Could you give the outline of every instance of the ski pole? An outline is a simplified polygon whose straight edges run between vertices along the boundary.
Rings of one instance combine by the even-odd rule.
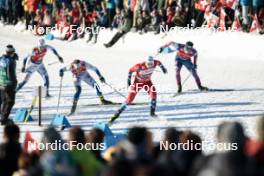
[[[63,77],[61,77],[60,81],[59,94],[57,108],[57,114],[59,109],[60,104],[61,94],[62,87],[62,83]]]
[[[47,64],[50,66],[58,63],[59,63],[59,61],[55,61]]]
[[[185,84],[190,77],[191,75],[191,73],[189,73],[189,74],[184,80],[182,84],[182,86]]]
[[[106,85],[109,86],[113,91],[114,89],[114,93],[115,92],[126,99],[126,96],[120,92],[112,86],[109,84],[105,82]]]

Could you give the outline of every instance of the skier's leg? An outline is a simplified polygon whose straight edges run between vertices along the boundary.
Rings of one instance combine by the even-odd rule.
[[[100,87],[94,79],[87,73],[83,76],[82,80],[88,84],[88,85],[96,90],[96,93],[100,100],[102,104],[108,104],[111,102],[106,100],[105,100],[101,91]]]
[[[26,70],[26,75],[21,83],[19,83],[16,89],[16,92],[18,92],[28,81],[33,73],[38,69],[38,65],[36,64],[31,63],[31,64]]]
[[[156,116],[155,112],[156,108],[156,103],[157,95],[155,86],[153,85],[151,81],[145,84],[144,88],[148,93],[151,99],[150,111],[150,115],[152,116]]]
[[[41,76],[44,81],[44,86],[46,89],[46,95],[44,96],[48,97],[50,96],[49,93],[49,78],[48,73],[44,65],[45,64],[41,64],[39,67],[38,72]]]
[[[181,78],[181,74],[180,74],[182,66],[182,64],[181,60],[177,59],[176,62],[176,78],[178,90],[177,92],[180,93],[182,92]]]
[[[190,71],[195,80],[197,86],[199,90],[206,90],[209,89],[201,85],[200,77],[198,75],[195,67],[191,61],[189,60],[188,60],[184,62],[185,67]]]
[[[121,106],[110,120],[108,123],[111,124],[115,121],[126,108],[127,106],[128,105],[132,103],[137,93],[142,87],[143,86],[138,86],[138,83],[135,81],[133,85],[131,85],[129,89],[129,93],[126,101]]]
[[[19,83],[16,89],[16,93],[17,92],[22,88],[23,88],[23,87],[28,81],[32,74],[33,73],[28,72],[27,74],[26,72],[26,75],[24,79],[21,83]]]
[[[78,76],[74,82],[74,86],[76,91],[74,95],[73,102],[73,103],[70,114],[68,115],[71,115],[75,113],[78,101],[82,90],[81,85],[81,81],[79,77]]]

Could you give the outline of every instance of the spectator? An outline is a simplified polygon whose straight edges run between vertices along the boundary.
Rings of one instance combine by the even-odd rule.
[[[42,25],[43,20],[43,16],[42,12],[38,9],[37,11],[36,9],[36,14],[33,20],[33,25],[34,27],[38,27]]]
[[[97,39],[100,31],[100,20],[96,11],[93,11],[90,16],[89,24],[90,30],[88,32],[88,40],[86,41],[87,43],[91,41],[94,38],[93,44],[94,42],[94,44],[97,43]]]
[[[44,13],[42,25],[44,28],[51,27],[53,26],[53,19],[49,10],[47,8]]]
[[[87,142],[96,146],[101,145],[104,141],[104,132],[101,130],[97,128],[95,128],[91,130],[87,136]],[[97,159],[98,160],[102,163],[104,164],[106,163],[105,158],[104,160],[101,154],[101,150],[99,150],[95,148],[94,147],[91,151],[93,152]]]
[[[23,14],[21,1],[16,0],[12,0],[12,24],[15,24],[13,25],[17,24],[17,23],[19,19]]]
[[[246,152],[248,156],[253,157],[255,158],[259,173],[257,174],[259,175],[263,175],[264,173],[264,115],[258,120],[257,125],[257,139],[250,139],[247,141],[246,148]]]
[[[114,160],[110,165],[106,167],[101,175],[102,176],[134,176],[135,174],[135,170],[132,162],[124,158],[119,158],[121,159]]]
[[[111,25],[111,29],[116,28],[118,27],[118,23],[119,25],[122,19],[121,12],[122,11],[118,8],[116,8],[116,13],[113,19],[113,21]]]
[[[250,176],[255,175],[256,167],[255,169],[254,161],[250,158],[246,156],[244,151],[245,147],[246,137],[243,128],[241,124],[237,122],[225,122],[219,125],[217,134],[218,142],[226,146],[222,149],[220,153],[213,154],[206,157],[202,160],[200,160],[198,165],[195,165],[196,173],[192,173],[192,175],[204,175],[210,172],[210,175],[221,176]],[[235,147],[229,147],[235,144]],[[197,171],[196,169],[198,169],[198,173]]]
[[[167,1],[165,0],[157,0],[157,10],[161,10],[165,8],[165,4],[167,4],[165,2]]]
[[[109,27],[112,23],[113,19],[115,15],[115,11],[116,7],[115,0],[106,0],[107,6],[106,4],[107,9],[108,21],[107,27]]]
[[[45,0],[46,11],[47,9],[50,13],[52,11],[53,3],[54,2],[56,1],[54,0]]]
[[[19,169],[15,172],[14,172],[13,176],[28,176],[29,174],[29,170],[31,162],[31,159],[29,154],[24,152],[22,152],[19,157],[18,162],[18,167]]]
[[[19,127],[11,122],[4,127],[4,135],[3,133],[4,138],[4,142],[1,144],[0,145],[0,175],[3,176],[12,176],[13,173],[18,170],[18,159],[22,151],[19,141],[20,133]]]
[[[6,21],[6,12],[5,8],[6,0],[0,0],[0,22],[1,20],[4,24]]]
[[[249,31],[248,30],[250,24],[249,13],[250,8],[252,5],[252,0],[240,0],[240,3],[242,7],[242,12],[243,22],[242,26],[243,24],[243,28],[245,31]]]
[[[124,11],[124,14],[122,14],[122,21],[119,25],[119,30],[114,36],[111,40],[111,41],[103,45],[107,48],[111,47],[123,36],[130,31],[132,25],[131,16],[130,12]]]
[[[137,20],[137,30],[141,31],[140,32],[141,35],[143,31],[144,32],[146,33],[147,32],[151,21],[151,17],[149,15],[147,11],[142,11],[142,12],[139,16]]]
[[[16,60],[18,60],[18,56],[15,52],[15,48],[11,45],[7,45],[6,48],[6,53],[1,57],[0,58],[0,74],[1,72],[0,81],[1,103],[1,124],[4,125],[8,122],[9,115],[13,106],[15,102],[16,88],[17,84],[16,71]]]
[[[107,28],[109,25],[109,16],[107,11],[105,10],[102,11],[104,12],[99,13],[99,16],[100,26],[103,27]]]
[[[253,4],[252,2],[253,6],[254,15],[255,14],[257,14],[258,18],[259,19],[260,19],[260,15],[261,7],[262,9],[264,5],[264,1],[262,0],[253,0]]]
[[[43,170],[44,175],[48,175],[52,176],[55,175],[72,176],[79,175],[79,173],[77,168],[77,164],[73,157],[69,152],[69,151],[65,150],[62,148],[53,149],[55,148],[47,147],[43,152],[40,158],[40,165]],[[54,145],[59,143],[62,145],[61,146],[65,143],[62,139],[59,133],[52,127],[50,127],[46,129],[45,128],[44,133],[42,138],[42,142],[45,146],[49,146]]]
[[[162,21],[161,17],[157,10],[153,10],[151,14],[151,22],[149,30],[151,31],[155,31],[155,34],[158,34],[160,30],[160,26]]]
[[[122,141],[118,146],[117,154],[118,158],[127,158],[127,159],[139,162],[150,162],[153,157],[152,153],[154,148],[152,144],[152,136],[150,132],[144,127],[134,127],[129,130],[127,140]]]
[[[166,17],[167,16],[166,24],[168,27],[169,28],[173,27],[174,26],[173,23],[173,18],[175,14],[174,10],[170,7],[169,8],[168,6],[167,11]]]
[[[180,7],[176,7],[175,15],[174,16],[172,20],[173,21],[173,25],[175,26],[184,27],[185,25],[185,18],[186,18],[184,13]]]
[[[81,171],[81,175],[86,176],[95,176],[98,174],[102,167],[102,165],[96,158],[91,151],[88,150],[98,147],[95,144],[95,146],[91,143],[86,143],[84,131],[80,128],[79,127],[75,127],[75,128],[70,129],[69,134],[69,141],[73,148],[73,149],[71,152],[72,155],[75,160],[76,160],[79,167]],[[89,145],[86,144],[89,144],[90,149],[87,148],[80,149],[77,147],[82,145],[84,147]]]
[[[24,15],[26,27],[26,29],[28,29],[31,19],[31,15],[29,3],[29,0],[22,0],[22,4],[24,11]]]

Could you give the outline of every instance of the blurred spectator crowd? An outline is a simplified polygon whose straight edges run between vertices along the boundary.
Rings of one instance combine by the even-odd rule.
[[[133,127],[129,129],[127,137],[115,145],[109,148],[102,154],[98,148],[92,146],[91,150],[78,149],[78,144],[83,144],[87,143],[94,144],[102,144],[104,137],[104,133],[99,129],[95,128],[86,133],[79,127],[75,127],[70,129],[66,140],[62,139],[60,133],[51,126],[44,130],[41,141],[43,144],[54,143],[58,140],[71,145],[75,144],[71,150],[29,150],[26,141],[34,141],[30,133],[26,134],[24,145],[19,144],[20,134],[20,130],[18,126],[12,123],[7,124],[4,128],[4,142],[0,144],[0,175],[7,176],[39,176],[43,175],[48,176],[146,176],[243,176],[260,176],[264,175],[264,115],[257,123],[257,137],[253,139],[246,136],[243,126],[238,122],[224,122],[219,125],[216,134],[216,143],[236,143],[236,150],[227,150],[215,151],[205,155],[204,151],[195,149],[184,150],[180,146],[177,150],[160,148],[160,144],[154,142],[152,133],[146,127]],[[186,143],[192,140],[192,146],[202,141],[199,135],[191,131],[184,130],[180,131],[174,128],[169,128],[165,130],[162,141],[169,144],[176,143]]]
[[[221,31],[232,28],[239,31],[263,33],[264,9],[264,0],[21,0],[0,0],[0,13],[1,21],[5,24],[15,24],[22,20],[26,24],[26,29],[31,25],[46,27],[50,27],[56,24],[62,27],[66,27],[70,25],[75,25],[75,27],[91,27],[91,29],[99,26],[112,29],[121,27],[127,17],[130,19],[129,23],[126,22],[126,28],[135,32],[144,33],[150,31],[154,31],[157,35],[160,31],[160,26],[167,26],[170,28],[176,26],[194,28],[204,25],[208,27],[221,28]],[[83,37],[84,34],[68,34],[63,36],[63,39],[72,40]]]

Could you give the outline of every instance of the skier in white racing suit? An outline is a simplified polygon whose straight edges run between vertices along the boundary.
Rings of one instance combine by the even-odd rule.
[[[102,104],[112,104],[112,102],[104,99],[103,95],[98,84],[88,72],[88,70],[92,70],[93,71],[97,74],[99,78],[102,83],[105,83],[105,79],[101,74],[97,67],[94,66],[84,61],[83,61],[76,59],[70,65],[70,67],[65,67],[61,69],[60,70],[60,77],[63,77],[65,71],[71,71],[74,78],[74,84],[76,91],[74,95],[73,105],[72,106],[71,111],[69,115],[70,115],[74,114],[76,109],[79,98],[82,91],[81,82],[83,81],[96,90],[96,93],[98,97],[99,97]]]
[[[26,56],[23,61],[23,66],[21,71],[24,73],[25,71],[26,73],[26,75],[24,79],[21,83],[19,83],[16,89],[16,91],[19,91],[28,81],[33,73],[37,71],[40,74],[44,81],[44,85],[46,89],[46,97],[50,97],[49,90],[49,78],[48,73],[43,63],[43,60],[48,50],[51,50],[58,58],[61,63],[63,63],[63,59],[58,53],[52,46],[46,44],[44,39],[40,39],[38,42],[38,46],[33,48],[33,49],[32,53]]]

